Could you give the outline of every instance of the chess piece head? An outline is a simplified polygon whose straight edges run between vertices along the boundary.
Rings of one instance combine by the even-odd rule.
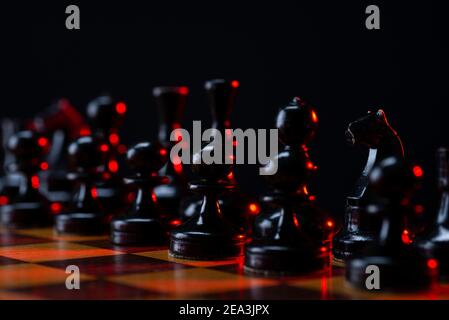
[[[200,152],[193,155],[192,168],[192,172],[197,175],[200,179],[205,181],[214,183],[220,181],[225,180],[232,171],[233,167],[232,163],[229,164],[225,163],[225,159],[223,155],[221,163],[214,163],[208,164],[204,162],[203,157],[205,153],[209,154],[213,153],[214,146],[208,145],[203,147]],[[224,149],[222,153],[224,155]]]
[[[314,137],[318,123],[318,118],[316,112],[310,105],[300,98],[295,97],[288,105],[280,110],[275,123],[279,133],[279,140],[287,147],[276,156],[277,166],[277,173],[265,176],[275,189],[285,192],[294,192],[304,187],[311,174],[315,172],[317,168],[311,160],[307,152],[306,144]],[[272,166],[271,161],[266,167],[268,171]]]
[[[277,116],[276,122],[276,126],[279,131],[279,140],[286,145],[296,146],[301,145],[306,145],[314,137],[318,124],[318,118],[314,108],[302,99],[296,96],[288,105],[280,110]]]
[[[205,87],[208,97],[212,115],[212,128],[220,130],[230,128],[230,116],[234,104],[235,98],[239,84],[237,80],[228,81],[223,79],[216,79],[205,82]]]
[[[128,150],[127,155],[127,162],[130,167],[135,171],[138,176],[145,177],[156,176],[158,171],[162,168],[167,161],[168,155],[167,149],[165,149],[160,143],[142,142],[135,145],[135,146]]]
[[[31,131],[20,131],[9,138],[7,145],[8,150],[15,156],[16,161],[11,166],[12,171],[34,172],[38,170],[42,156],[48,151],[49,145],[48,139],[38,135]]]
[[[101,149],[101,145],[94,137],[90,136],[85,136],[79,138],[73,142],[69,145],[68,150],[69,162],[72,167],[79,173],[93,174],[97,172],[98,167],[103,163],[104,153]]]
[[[161,86],[153,88],[153,95],[155,99],[159,114],[159,132],[158,137],[160,142],[165,144],[170,142],[170,137],[171,131],[181,127],[181,120],[184,110],[187,96],[189,91],[187,87],[183,86],[179,87],[172,87]]]
[[[411,196],[411,195],[416,189],[418,185],[418,179],[411,168],[405,164],[402,159],[395,157],[390,157],[381,161],[372,171],[369,177],[370,186],[375,194],[386,199],[396,200],[396,199],[400,200]]]
[[[403,154],[403,149],[402,144],[398,135],[388,122],[385,112],[381,108],[378,111],[374,112],[369,111],[368,114],[350,123],[345,133],[347,142],[352,145],[359,144],[368,146],[370,148],[376,149],[386,145],[392,145],[395,147],[392,151],[399,155]]]
[[[118,129],[121,125],[123,121],[126,111],[126,103],[118,101],[111,96],[107,95],[103,95],[96,98],[89,103],[87,107],[87,114],[89,119],[93,125],[100,134],[107,135],[111,130]]]

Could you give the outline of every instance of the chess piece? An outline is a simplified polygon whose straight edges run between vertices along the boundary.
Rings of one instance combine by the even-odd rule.
[[[101,145],[93,136],[85,136],[79,138],[70,144],[68,149],[69,163],[73,170],[68,175],[68,179],[77,182],[77,190],[74,197],[71,210],[68,212],[59,214],[55,218],[55,227],[58,233],[77,234],[103,234],[107,229],[107,224],[111,216],[103,212],[97,198],[97,190],[95,186],[95,181],[97,181],[99,173],[98,169],[104,161],[104,153],[101,149]]]
[[[44,195],[39,192],[39,179],[36,173],[39,171],[41,160],[48,148],[48,141],[45,137],[40,137],[31,131],[20,131],[9,138],[7,147],[14,157],[14,161],[9,164],[8,171],[21,175],[19,187],[19,192],[11,202],[1,207],[1,223],[9,227],[16,228],[23,228],[36,227],[48,225],[51,221],[51,217],[49,213],[47,200]]]
[[[2,165],[0,168],[0,207],[7,204],[17,195],[19,191],[19,187],[21,179],[21,175],[18,173],[9,172],[8,168],[10,164],[14,162],[14,156],[7,147],[10,137],[19,131],[19,123],[16,119],[8,118],[4,118],[0,120],[0,129],[1,141],[0,156]]]
[[[71,104],[67,99],[62,98],[57,100],[53,103],[45,110],[34,117],[30,126],[35,131],[50,138],[51,148],[46,157],[45,161],[41,167],[41,171],[39,175],[41,182],[41,189],[51,203],[50,209],[55,215],[69,206],[72,196],[72,185],[71,181],[67,179],[67,149],[70,142],[82,135],[83,131],[88,128],[84,118]]]
[[[159,113],[159,128],[158,141],[169,151],[175,142],[170,140],[170,135],[174,132],[181,141],[180,131],[175,131],[181,128],[181,122],[188,93],[188,87],[155,87],[153,90],[153,95],[156,101]],[[182,163],[174,165],[172,161],[168,161],[160,171],[160,175],[168,177],[169,181],[167,184],[162,184],[155,187],[154,191],[160,205],[168,215],[168,219],[179,219],[179,209],[182,197],[184,196],[187,189],[187,184]]]
[[[418,182],[412,170],[404,163],[403,159],[395,157],[390,157],[383,160],[373,168],[369,176],[369,185],[372,191],[372,197],[365,206],[367,214],[380,216],[382,221],[379,235],[374,245],[367,248],[364,252],[352,257],[347,261],[346,272],[347,281],[360,288],[367,289],[367,278],[370,274],[367,270],[368,266],[375,266],[379,271],[379,278],[380,290],[422,289],[431,283],[431,271],[427,264],[427,260],[414,246],[404,243],[402,238],[405,218],[410,212],[410,199],[416,188]]]
[[[231,139],[232,137],[226,129],[231,129],[231,121],[230,116],[235,103],[235,99],[239,85],[238,80],[229,81],[221,79],[216,79],[205,82],[205,89],[207,94],[212,117],[212,123],[211,127],[221,134],[222,139]],[[239,190],[237,182],[235,178],[233,170],[231,170],[225,179],[235,187],[235,191],[231,193],[225,193],[221,195],[219,199],[223,212],[229,216],[225,217],[235,226],[243,230],[247,230],[249,226],[249,216],[248,208],[254,202],[249,197]],[[182,204],[181,213],[183,221],[197,214],[201,209],[202,200],[195,196],[189,198]]]
[[[216,260],[235,257],[239,256],[243,254],[243,247],[245,240],[245,235],[233,226],[227,219],[227,214],[223,211],[219,202],[219,196],[224,193],[233,191],[234,187],[226,178],[232,170],[232,164],[206,164],[201,161],[203,152],[213,152],[212,146],[207,146],[198,153],[194,155],[192,168],[193,172],[199,176],[199,180],[190,183],[190,189],[203,197],[200,211],[190,219],[172,231],[170,238],[170,247],[169,254],[173,257],[196,260]]]
[[[256,219],[253,234],[253,239],[247,246],[245,252],[245,268],[247,272],[268,275],[296,274],[318,269],[325,267],[328,255],[327,249],[324,245],[324,240],[328,231],[325,224],[326,218],[323,212],[314,206],[307,189],[308,178],[316,169],[308,154],[307,144],[314,136],[318,120],[317,116],[312,107],[299,98],[294,98],[290,104],[280,110],[277,117],[276,124],[279,134],[279,139],[284,145],[284,149],[263,169],[271,170],[277,161],[277,170],[274,174],[266,176],[274,190],[265,200],[263,211]]]
[[[158,143],[143,142],[136,145],[127,152],[127,161],[130,167],[135,171],[135,175],[124,180],[128,184],[137,189],[137,193],[133,207],[126,215],[117,217],[111,222],[111,240],[114,244],[123,245],[151,245],[163,243],[165,236],[164,225],[161,219],[162,212],[160,210],[157,199],[153,190],[155,186],[168,182],[168,178],[163,176],[158,176],[158,172],[165,164],[167,160],[167,149]]]
[[[440,148],[437,153],[438,159],[438,185],[440,192],[440,203],[437,217],[435,222],[428,231],[417,239],[416,244],[430,259],[436,260],[439,265],[439,273],[441,278],[445,280],[449,279],[449,149],[445,148]]]
[[[100,141],[102,150],[105,153],[104,162],[100,168],[100,179],[96,182],[97,198],[103,208],[107,212],[114,214],[120,212],[125,209],[128,194],[122,180],[118,175],[120,167],[119,162],[120,149],[121,147],[120,142],[119,129],[123,122],[127,109],[126,103],[119,101],[109,95],[102,95],[91,101],[87,107],[87,115],[92,127],[92,135]]]
[[[404,149],[400,138],[396,132],[389,123],[383,110],[379,110],[376,112],[370,112],[365,116],[349,124],[346,134],[347,141],[351,145],[364,145],[369,147],[369,155],[365,166],[353,190],[346,200],[346,204],[343,228],[339,232],[333,239],[333,254],[335,260],[346,260],[352,256],[364,251],[368,246],[375,244],[381,221],[378,216],[374,216],[366,215],[364,208],[360,204],[363,200],[369,197],[370,191],[368,187],[368,178],[374,166],[384,159],[390,156],[395,156],[400,158],[404,158]]]

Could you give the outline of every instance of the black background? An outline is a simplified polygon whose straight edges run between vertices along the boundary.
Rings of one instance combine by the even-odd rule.
[[[425,172],[422,200],[432,209],[435,203],[434,154],[437,147],[448,144],[447,132],[449,65],[447,13],[440,3],[401,1],[385,3],[377,1],[279,1],[275,2],[187,1],[182,2],[129,0],[125,1],[20,2],[0,4],[1,97],[0,116],[30,117],[55,98],[66,96],[83,112],[88,101],[106,89],[125,100],[129,111],[122,132],[124,141],[129,143],[156,138],[157,115],[151,95],[152,87],[158,85],[186,85],[191,88],[184,123],[188,129],[193,119],[209,123],[209,113],[202,88],[204,81],[216,77],[239,80],[241,85],[233,117],[233,128],[272,128],[277,110],[297,94],[316,106],[320,120],[320,130],[311,148],[312,155],[319,167],[313,190],[322,206],[341,216],[344,205],[344,197],[353,184],[364,163],[365,151],[345,146],[344,131],[348,123],[372,109],[383,108],[393,126],[403,138],[408,158],[422,165]],[[238,168],[237,176],[246,192],[258,195],[264,187],[255,167]],[[66,30],[65,25],[65,6],[76,3],[81,9],[81,30]],[[370,4],[378,4],[381,15],[381,30],[366,30],[365,25],[365,7]]]

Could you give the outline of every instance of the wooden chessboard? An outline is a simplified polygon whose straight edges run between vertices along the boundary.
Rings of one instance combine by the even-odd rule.
[[[166,247],[118,247],[111,244],[106,236],[85,237],[81,236],[59,236],[50,228],[15,231],[0,230],[0,299],[287,299],[449,299],[449,284],[437,283],[427,292],[394,294],[361,291],[351,287],[344,281],[344,267],[334,266],[323,272],[298,277],[266,278],[244,275],[241,259],[209,262],[180,260],[169,257]],[[79,267],[81,275],[81,285],[79,290],[68,290],[65,285],[67,275],[65,271],[68,265],[75,265]]]

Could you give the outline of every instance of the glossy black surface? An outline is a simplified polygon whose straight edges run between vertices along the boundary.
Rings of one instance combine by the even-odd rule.
[[[170,153],[171,147],[179,141],[171,141],[170,136],[177,129],[182,128],[182,120],[189,89],[186,87],[155,87],[153,90],[153,96],[155,100],[159,116],[159,121],[158,140]],[[179,219],[179,210],[181,199],[185,196],[187,189],[187,183],[185,175],[185,169],[182,163],[175,165],[172,161],[168,161],[160,171],[160,175],[166,176],[169,180],[167,184],[160,185],[155,187],[154,191],[159,202],[164,211],[175,219]],[[179,140],[182,140],[182,133],[179,131],[174,133]]]
[[[236,80],[214,79],[205,82],[204,86],[208,99],[210,111],[212,118],[211,128],[216,129],[220,134],[223,140],[231,137],[226,133],[226,129],[232,129],[231,124],[231,114],[234,107],[237,91],[240,83]],[[252,220],[248,207],[254,201],[240,189],[232,169],[225,179],[228,183],[234,185],[235,191],[231,193],[227,193],[220,195],[219,200],[220,204],[227,219],[236,227],[248,233],[251,232],[250,228]],[[202,204],[202,199],[198,195],[190,194],[182,199],[180,210],[182,220],[185,221],[200,212]]]
[[[20,176],[16,175],[12,175],[7,169],[9,164],[14,161],[14,155],[8,150],[7,146],[9,138],[14,134],[19,131],[19,122],[17,119],[7,118],[2,118],[0,121],[0,135],[1,141],[0,156],[1,160],[0,175],[0,196],[4,200],[0,203],[0,207],[6,204],[17,194],[19,190]]]
[[[102,166],[98,167],[102,177],[95,182],[97,190],[97,197],[103,209],[109,214],[117,214],[123,211],[127,204],[127,197],[128,193],[119,175],[121,160],[119,151],[120,141],[120,129],[124,121],[127,107],[125,102],[119,100],[111,95],[106,94],[97,97],[88,103],[87,108],[87,116],[92,129],[92,134],[103,146],[103,152],[104,154]]]
[[[46,136],[49,140],[51,144],[51,148],[45,159],[48,169],[39,173],[41,180],[41,189],[49,200],[54,203],[58,203],[61,207],[67,207],[70,203],[73,190],[72,182],[67,179],[67,152],[68,145],[82,134],[83,130],[87,130],[88,127],[83,115],[71,104],[69,100],[63,98],[55,100],[50,106],[35,116],[31,123],[31,127],[38,133]]]
[[[327,248],[323,245],[330,231],[325,228],[326,214],[314,205],[308,190],[309,177],[318,169],[311,160],[306,146],[314,136],[318,125],[318,118],[314,109],[302,99],[296,97],[285,107],[279,111],[276,121],[276,126],[279,130],[279,139],[283,146],[281,150],[271,162],[265,167],[266,171],[273,167],[273,161],[277,161],[277,170],[275,174],[266,176],[273,190],[265,199],[261,214],[256,218],[253,233],[253,240],[246,246],[245,255],[245,271],[268,275],[301,273],[325,267]]]
[[[123,245],[143,245],[162,244],[166,238],[164,222],[162,218],[163,211],[159,207],[157,198],[154,192],[154,187],[168,182],[168,177],[158,176],[158,171],[164,166],[167,161],[167,150],[159,143],[142,142],[132,147],[127,154],[127,162],[130,167],[135,173],[134,175],[125,179],[125,183],[136,189],[136,196],[132,207],[125,215],[121,215],[114,218],[111,223],[111,240],[114,244]]]
[[[245,235],[228,221],[226,212],[222,211],[222,208],[219,202],[219,196],[227,192],[232,192],[235,188],[233,184],[227,181],[227,177],[232,170],[232,164],[212,164],[198,163],[192,165],[192,171],[197,175],[199,179],[190,183],[190,189],[202,197],[202,203],[199,212],[171,232],[170,241],[169,254],[175,257],[196,260],[216,260],[230,258],[239,256],[243,254],[243,246],[245,242]],[[201,152],[210,152],[210,146],[207,146],[201,150],[200,154],[194,155],[194,159],[201,156]]]
[[[362,145],[369,148],[369,154],[364,168],[358,179],[352,192],[347,196],[345,209],[343,226],[339,233],[333,238],[333,250],[334,258],[338,260],[345,260],[361,252],[367,247],[373,245],[376,240],[381,221],[377,216],[370,216],[365,213],[365,209],[361,203],[364,199],[369,198],[370,192],[368,185],[369,176],[374,166],[387,157],[391,156],[404,157],[403,145],[399,136],[389,123],[383,110],[379,110],[375,112],[370,112],[365,116],[355,121],[350,123],[345,133],[347,141],[350,145]]]
[[[439,272],[441,277],[446,280],[449,278],[449,169],[449,149],[445,148],[441,148],[437,151],[438,171],[438,185],[440,193],[440,202],[437,216],[434,222],[427,231],[416,240],[416,245],[423,250],[426,255],[430,258],[437,259],[439,264]]]
[[[51,217],[48,208],[48,202],[46,198],[39,190],[39,180],[37,173],[40,169],[40,164],[44,155],[48,150],[48,140],[39,136],[31,131],[20,131],[9,138],[7,145],[7,149],[14,157],[13,162],[8,165],[7,171],[20,176],[18,193],[10,199],[8,204],[0,208],[1,223],[7,227],[18,228],[27,228],[48,225],[51,221]]]
[[[367,289],[366,280],[371,273],[366,271],[368,266],[373,265],[379,269],[380,290],[420,289],[431,284],[431,271],[427,264],[427,258],[414,246],[404,243],[402,238],[405,218],[411,211],[410,203],[411,197],[416,189],[418,181],[413,172],[404,162],[402,158],[390,157],[381,161],[379,165],[375,166],[369,176],[369,185],[373,193],[373,197],[366,205],[366,214],[374,215],[380,217],[382,221],[381,228],[375,242],[361,253],[348,260],[346,271],[346,279],[353,285],[363,289]]]
[[[99,176],[98,168],[103,163],[104,155],[102,151],[100,142],[95,138],[91,136],[86,136],[77,139],[69,145],[68,154],[70,166],[72,171],[68,174],[68,178],[76,183],[77,187],[72,203],[68,212],[61,213],[55,217],[55,227],[58,233],[79,234],[95,234],[104,233],[109,219],[109,215],[105,214],[97,198],[97,191],[95,184]]]

